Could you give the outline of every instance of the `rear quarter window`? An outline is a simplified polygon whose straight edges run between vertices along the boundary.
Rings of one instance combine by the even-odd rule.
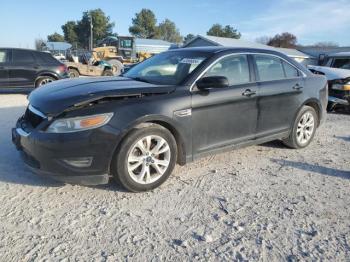
[[[35,55],[35,57],[38,62],[38,63],[42,64],[51,65],[57,65],[60,63],[49,53],[43,53],[37,52],[33,54]]]
[[[299,73],[297,69],[288,63],[284,61],[281,63],[283,63],[283,67],[287,78],[295,78],[299,76]]]

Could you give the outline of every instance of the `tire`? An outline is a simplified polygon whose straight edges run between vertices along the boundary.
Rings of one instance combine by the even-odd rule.
[[[45,85],[54,81],[56,81],[56,79],[52,77],[48,76],[42,76],[44,77],[40,77],[35,83],[35,86],[36,88],[41,86]]]
[[[291,131],[289,137],[283,140],[283,143],[290,148],[299,149],[307,147],[310,144],[314,137],[316,132],[318,120],[318,116],[314,108],[307,106],[303,106],[299,112],[296,118]]]
[[[113,66],[115,71],[114,75],[118,76],[119,75],[122,73],[123,73],[124,67],[123,63],[120,61],[116,59],[110,59],[112,60],[108,60],[108,64],[109,63]]]
[[[141,192],[151,190],[159,186],[165,182],[172,172],[176,164],[177,152],[177,145],[175,139],[169,130],[161,126],[154,124],[145,124],[131,131],[123,140],[112,161],[111,169],[113,177],[126,189],[133,192]],[[151,154],[153,149],[153,153],[158,152],[160,154]],[[157,146],[161,147],[157,151]],[[142,152],[141,147],[143,147],[144,152]],[[150,140],[146,139],[151,136]]]
[[[75,69],[71,68],[69,68],[68,73],[70,78],[76,78],[80,76],[79,71]]]
[[[111,71],[113,70],[105,70],[102,74],[102,76],[114,76],[113,72]]]

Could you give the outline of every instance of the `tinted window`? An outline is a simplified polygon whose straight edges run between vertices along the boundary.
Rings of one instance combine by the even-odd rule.
[[[57,64],[58,61],[49,53],[45,53],[35,52],[34,55],[37,61],[42,64]]]
[[[273,80],[284,79],[285,77],[281,59],[272,56],[266,55],[256,55],[255,58],[258,74],[261,82],[262,81],[268,81]]]
[[[8,59],[7,51],[3,50],[0,50],[0,63],[4,63],[9,60]]]
[[[350,69],[350,58],[336,58],[334,61],[333,67],[336,68],[346,69]]]
[[[232,85],[246,83],[250,82],[250,78],[248,61],[246,55],[234,55],[223,58],[216,63],[209,69],[205,75],[205,77],[212,76],[224,76],[229,80],[229,84]]]
[[[288,63],[284,61],[283,60],[283,65],[285,72],[287,78],[294,78],[299,76],[298,70]]]
[[[34,63],[34,58],[32,54],[32,52],[23,50],[13,50],[13,62],[18,63]]]

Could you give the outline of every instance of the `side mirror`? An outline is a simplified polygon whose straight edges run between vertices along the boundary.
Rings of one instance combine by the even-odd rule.
[[[211,77],[206,77],[199,79],[196,83],[197,88],[200,90],[205,90],[213,88],[222,88],[229,87],[229,83],[227,78],[223,76],[209,76]]]

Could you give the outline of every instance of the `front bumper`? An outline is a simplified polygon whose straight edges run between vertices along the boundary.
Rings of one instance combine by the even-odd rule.
[[[12,140],[20,154],[24,162],[29,166],[31,170],[40,175],[49,176],[56,180],[73,184],[92,185],[105,184],[109,182],[110,165],[114,151],[119,140],[119,131],[107,125],[97,129],[73,133],[61,134],[57,134],[47,133],[33,129],[29,132],[22,128],[21,118],[12,130]],[[93,158],[89,167],[78,167],[68,164],[66,160],[70,160],[84,157]]]

